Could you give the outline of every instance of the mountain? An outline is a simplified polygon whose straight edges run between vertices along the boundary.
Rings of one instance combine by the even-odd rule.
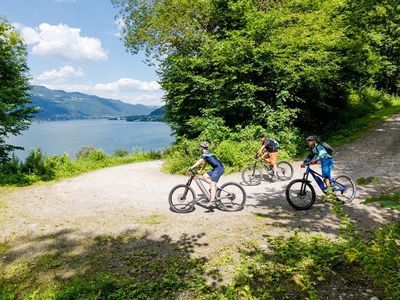
[[[34,86],[31,92],[32,105],[40,108],[41,110],[33,117],[37,119],[49,119],[53,120],[76,119],[123,117],[133,115],[147,115],[153,111],[157,106],[147,106],[140,104],[130,104],[117,100],[108,99],[76,92],[67,92],[60,90],[51,90],[41,86]]]
[[[152,111],[149,115],[150,116],[158,116],[162,117],[164,115],[165,111],[164,105],[163,107],[158,108]]]
[[[150,121],[155,121],[160,122],[164,121],[164,118],[163,117],[165,110],[163,106],[152,111],[150,114],[146,115],[138,115],[128,116],[127,115],[126,120],[130,122],[135,121],[139,121],[143,122]]]

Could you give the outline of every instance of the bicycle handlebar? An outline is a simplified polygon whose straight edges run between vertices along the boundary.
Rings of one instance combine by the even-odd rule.
[[[191,167],[189,170],[190,171],[192,175],[198,175],[198,172],[194,171]]]

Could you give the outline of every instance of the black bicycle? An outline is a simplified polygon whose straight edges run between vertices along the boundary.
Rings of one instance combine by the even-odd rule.
[[[207,209],[207,205],[210,201],[210,190],[205,187],[204,183],[209,184],[205,180],[192,170],[191,169],[191,174],[186,184],[180,184],[176,186],[170,191],[168,199],[171,210],[178,213],[187,213],[193,211],[196,204]],[[217,187],[216,196],[216,208],[225,211],[238,211],[244,208],[246,200],[246,193],[242,186],[233,182],[228,182]],[[202,193],[197,198],[194,189],[190,186],[193,180],[196,183]]]
[[[272,180],[274,173],[273,169],[271,164],[261,159],[257,153],[255,156],[254,163],[247,166],[242,170],[241,175],[243,181],[248,185],[252,186],[260,184],[263,179]],[[281,161],[277,163],[277,169],[276,174],[279,180],[290,180],[293,175],[293,166],[289,162],[285,161]]]

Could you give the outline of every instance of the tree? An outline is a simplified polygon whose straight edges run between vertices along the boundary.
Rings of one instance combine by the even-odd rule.
[[[392,94],[400,94],[400,6],[398,0],[348,0],[346,10],[344,16],[344,20],[348,29],[346,33],[350,41],[354,45],[350,63],[354,65],[358,65],[365,69],[364,73],[376,87]]]
[[[6,143],[6,139],[10,134],[17,135],[29,127],[30,120],[36,109],[32,107],[27,106],[30,102],[29,92],[31,88],[29,82],[30,78],[28,74],[29,70],[27,66],[26,59],[27,54],[25,46],[20,36],[5,19],[0,18],[0,164],[8,159],[10,152],[16,149],[24,149],[21,147],[10,145]]]
[[[113,0],[114,4],[120,7],[125,26],[124,37],[126,47],[134,53],[144,49],[151,57],[159,60],[160,83],[165,92],[166,120],[178,136],[197,137],[200,133],[195,127],[192,120],[221,118],[228,127],[233,128],[237,125],[261,125],[269,131],[278,132],[294,126],[306,131],[334,128],[337,123],[346,118],[344,113],[349,106],[349,95],[370,86],[395,92],[399,85],[399,54],[398,6],[395,0],[177,0]],[[389,21],[384,18],[384,12],[389,12]],[[374,4],[374,11],[370,11],[368,4]]]

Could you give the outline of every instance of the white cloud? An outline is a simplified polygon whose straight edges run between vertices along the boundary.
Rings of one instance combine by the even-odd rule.
[[[75,69],[74,67],[67,65],[65,65],[58,70],[54,69],[47,71],[44,72],[36,77],[35,79],[39,81],[61,82],[65,80],[66,78],[77,77],[83,76],[84,74],[83,70],[80,68]]]
[[[127,78],[122,78],[118,80],[113,82],[102,84],[97,84],[95,85],[95,89],[101,91],[123,91],[136,90],[153,91],[158,90],[160,89],[160,85],[155,81],[143,81]]]
[[[40,84],[50,89],[57,89],[69,92],[79,92],[91,95],[96,95],[100,97],[119,100],[133,104],[156,105],[161,105],[162,102],[163,92],[157,82],[153,81],[142,81],[126,78],[122,78],[114,82],[90,85],[71,85],[53,82],[55,83]],[[34,82],[35,85],[40,83]]]
[[[46,23],[42,23],[36,28],[18,26],[26,43],[33,46],[32,53],[35,55],[53,57],[58,57],[72,61],[94,61],[107,59],[107,55],[101,44],[101,41],[97,38],[81,36],[81,28],[72,28],[65,24],[51,25]]]

